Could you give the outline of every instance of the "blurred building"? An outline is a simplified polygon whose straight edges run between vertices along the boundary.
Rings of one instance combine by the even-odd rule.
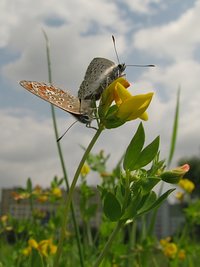
[[[182,225],[184,222],[184,217],[181,211],[179,204],[169,204],[166,200],[162,205],[158,211],[156,221],[155,233],[159,238],[171,235],[176,231],[177,227]],[[15,218],[20,219],[26,219],[31,216],[30,201],[29,199],[25,199],[18,201],[14,200],[12,193],[13,191],[17,191],[17,187],[12,189],[3,189],[2,192],[1,206],[0,215],[8,214]],[[97,204],[97,211],[94,217],[89,221],[92,227],[96,228],[100,225],[102,212],[100,202],[100,198],[98,192],[96,188],[91,188],[94,192],[93,196],[90,200],[89,205]],[[38,210],[47,214],[47,220],[49,215],[50,216],[52,212],[56,212],[56,210],[61,203],[55,203],[47,202],[41,203],[35,200],[33,204],[34,209]],[[81,213],[80,205],[80,201],[81,193],[79,188],[76,188],[73,200],[74,208],[77,220],[80,226],[83,223]],[[63,196],[67,193],[63,191]],[[150,218],[150,216],[147,217]]]

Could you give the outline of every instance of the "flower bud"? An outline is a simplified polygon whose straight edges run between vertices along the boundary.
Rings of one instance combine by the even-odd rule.
[[[187,164],[184,165],[176,168],[175,168],[169,171],[163,172],[160,176],[162,180],[168,183],[175,184],[179,182],[181,178],[185,175],[185,173],[189,171],[190,166]]]

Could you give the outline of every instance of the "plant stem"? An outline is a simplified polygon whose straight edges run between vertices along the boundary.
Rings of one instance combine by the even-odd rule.
[[[111,234],[108,240],[100,254],[95,263],[93,266],[94,267],[98,267],[102,261],[109,250],[113,241],[115,238],[117,234],[121,228],[121,227],[123,224],[123,222],[121,221],[119,221],[116,226],[116,227]]]
[[[65,237],[65,233],[67,225],[68,215],[69,209],[72,199],[74,190],[78,179],[82,168],[90,152],[97,140],[103,130],[103,127],[100,126],[100,127],[95,134],[89,145],[86,150],[81,160],[74,176],[73,180],[66,198],[65,205],[63,213],[63,219],[58,246],[54,261],[54,267],[59,267],[59,260],[61,255],[63,244]]]
[[[77,243],[79,253],[80,265],[82,267],[84,267],[84,260],[83,253],[81,245],[80,233],[78,227],[75,214],[73,203],[71,203],[71,209],[73,225],[74,225],[75,235]],[[64,179],[66,186],[68,192],[69,190],[69,185],[68,178],[65,165],[62,151],[61,146],[59,142],[56,142],[59,156]],[[48,77],[50,84],[52,81],[51,63],[50,56],[50,49],[49,42],[47,34],[43,31],[46,43],[47,62],[48,66]],[[58,140],[59,134],[58,136],[58,131],[57,126],[55,112],[54,106],[51,103],[51,110],[53,125],[55,136],[56,140]]]

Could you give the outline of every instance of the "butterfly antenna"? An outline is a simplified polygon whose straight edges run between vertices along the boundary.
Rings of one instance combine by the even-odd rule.
[[[130,65],[125,65],[128,66],[141,67],[155,67],[155,65],[153,64],[142,65],[138,64],[140,65],[136,64],[132,64]]]
[[[117,58],[118,64],[120,64],[119,57],[117,52],[115,39],[114,35],[112,35],[112,39],[114,47],[115,53]]]
[[[71,129],[73,125],[79,121],[77,120],[71,124],[67,129],[57,140],[58,143],[70,129],[70,127]]]

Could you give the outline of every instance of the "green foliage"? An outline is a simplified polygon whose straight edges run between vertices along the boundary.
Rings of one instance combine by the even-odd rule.
[[[144,144],[145,140],[145,134],[144,129],[142,124],[141,122],[127,149],[124,158],[123,166],[126,171],[131,171],[142,168],[143,167],[149,164],[155,157],[158,152],[159,146],[159,137],[158,137],[151,143],[143,149]]]
[[[112,221],[118,221],[120,219],[122,212],[122,210],[120,204],[115,195],[110,192],[107,192],[103,200],[103,210],[106,216]]]

